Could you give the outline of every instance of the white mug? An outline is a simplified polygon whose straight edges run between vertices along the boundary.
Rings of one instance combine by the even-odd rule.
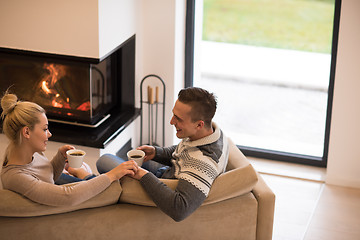
[[[141,150],[134,149],[127,152],[128,161],[129,160],[133,160],[138,164],[136,165],[141,166],[143,162],[145,156],[145,152]]]
[[[75,168],[80,168],[82,166],[84,157],[85,157],[86,153],[85,151],[77,149],[71,149],[66,152],[68,161],[70,167]]]

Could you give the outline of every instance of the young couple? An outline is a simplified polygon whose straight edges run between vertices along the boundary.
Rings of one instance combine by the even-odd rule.
[[[74,147],[68,145],[62,146],[50,162],[43,153],[46,149],[47,140],[51,135],[44,109],[34,103],[18,101],[16,95],[6,93],[1,101],[4,134],[9,138],[10,142],[7,148],[2,166],[1,179],[4,188],[19,193],[36,202],[52,206],[75,205],[87,200],[106,189],[112,182],[126,175],[138,179],[145,190],[160,209],[176,221],[183,220],[197,209],[207,197],[213,182],[226,168],[228,157],[228,145],[227,140],[222,131],[212,121],[217,105],[215,96],[204,89],[192,87],[181,90],[173,109],[173,116],[170,122],[176,129],[176,136],[182,140],[178,145],[167,147],[142,146],[138,148],[146,153],[143,165],[139,166],[133,161],[126,161],[113,155],[106,154],[100,157],[97,163],[98,172],[102,174],[85,181],[80,180],[89,176],[85,169],[72,169],[66,163],[66,151]],[[57,180],[61,179],[64,168],[71,174],[78,178],[80,182],[72,187],[54,184]],[[158,179],[161,178],[171,178],[180,180],[177,187],[174,191],[169,188]]]

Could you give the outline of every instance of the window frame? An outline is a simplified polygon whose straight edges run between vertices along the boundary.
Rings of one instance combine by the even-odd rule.
[[[335,0],[332,41],[331,60],[328,93],[326,118],[325,129],[324,144],[323,157],[318,157],[291,153],[245,146],[237,145],[240,150],[247,156],[274,160],[322,167],[327,167],[331,121],[333,100],[336,65],[340,18],[341,4],[342,0]],[[185,87],[189,87],[193,86],[194,62],[194,47],[195,25],[195,0],[186,0],[186,19],[185,42],[185,64],[184,81]]]

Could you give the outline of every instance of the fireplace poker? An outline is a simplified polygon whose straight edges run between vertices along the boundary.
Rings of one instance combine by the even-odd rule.
[[[150,116],[151,118],[150,113],[150,97],[151,99],[150,92],[150,87],[149,85],[147,89],[148,99],[148,132],[149,130],[148,137],[149,141],[148,142],[150,145],[150,128],[151,130],[150,125],[151,127],[150,120]]]
[[[150,100],[151,108],[151,145],[155,144],[154,143],[154,121],[153,112],[154,98],[153,89],[151,86],[150,90],[151,88],[151,100],[150,98],[151,102]]]
[[[153,88],[149,86],[148,88],[148,92],[149,110],[149,135],[150,140],[149,142],[151,146],[153,143],[153,121],[153,106],[154,102],[153,95]]]
[[[159,95],[159,87],[157,86],[156,85],[155,98],[156,113],[155,120],[155,144],[157,141],[157,134],[158,118],[158,111]]]

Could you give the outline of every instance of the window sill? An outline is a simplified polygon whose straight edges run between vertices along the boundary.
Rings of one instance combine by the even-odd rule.
[[[317,182],[325,182],[326,172],[326,168],[311,166],[293,163],[284,162],[257,158],[251,157],[247,157],[253,166],[259,173],[278,176],[287,177]]]

